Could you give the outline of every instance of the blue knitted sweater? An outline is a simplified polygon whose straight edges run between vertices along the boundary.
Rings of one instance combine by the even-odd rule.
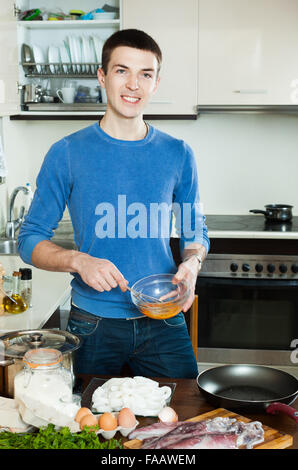
[[[96,257],[111,260],[132,286],[138,279],[157,273],[175,273],[176,269],[169,243],[172,227],[172,219],[176,222],[176,231],[180,238],[181,250],[194,241],[200,243],[209,250],[208,233],[199,198],[197,170],[192,150],[186,143],[158,130],[150,125],[146,138],[136,141],[119,140],[109,136],[96,123],[60,140],[51,147],[45,158],[37,179],[34,197],[28,214],[21,228],[18,239],[20,255],[26,263],[32,264],[32,252],[37,243],[43,240],[50,240],[62,217],[67,205],[74,229],[75,242],[79,250]],[[77,273],[72,273],[72,299],[75,304],[88,312],[105,317],[126,318],[140,315],[131,301],[129,292],[122,293],[119,287],[103,292],[99,292],[85,284]]]

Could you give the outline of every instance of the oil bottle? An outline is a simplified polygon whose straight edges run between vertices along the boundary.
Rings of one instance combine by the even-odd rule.
[[[28,306],[23,299],[19,294],[19,277],[21,276],[21,272],[15,271],[13,273],[13,281],[12,294],[9,296],[6,295],[3,299],[3,307],[4,311],[12,314],[16,314],[21,313],[27,310]]]

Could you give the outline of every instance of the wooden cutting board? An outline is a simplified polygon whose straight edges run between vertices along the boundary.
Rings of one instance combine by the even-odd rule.
[[[282,433],[274,429],[267,426],[263,425],[264,433],[264,442],[259,444],[254,447],[254,449],[284,449],[293,446],[293,437],[290,435]],[[234,413],[223,408],[219,408],[214,410],[200,415],[187,420],[188,421],[199,421],[207,419],[211,419],[221,417],[235,418],[246,423],[251,422],[251,420],[238,414]],[[138,449],[142,446],[142,441],[137,439],[133,439],[124,443],[124,448],[131,449]]]

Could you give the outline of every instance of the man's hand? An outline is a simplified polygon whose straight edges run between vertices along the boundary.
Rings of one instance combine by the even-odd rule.
[[[60,247],[48,240],[43,240],[36,245],[32,254],[32,260],[35,267],[51,271],[63,272],[78,273],[86,284],[100,292],[109,291],[119,285],[120,288],[124,293],[127,289],[128,282],[114,264],[108,260],[94,257],[86,253],[80,252],[76,250],[71,250]]]
[[[93,257],[84,253],[83,256],[79,256],[76,261],[77,267],[76,271],[78,272],[85,283],[99,292],[109,291],[119,285],[122,292],[126,292],[127,288],[128,282],[117,268],[110,260]]]
[[[190,294],[185,304],[183,305],[182,310],[184,313],[188,311],[192,304],[194,299],[196,282],[198,274],[201,268],[201,265],[198,260],[194,257],[193,257],[180,264],[178,270],[173,279],[172,283],[177,283],[184,280],[190,285]]]

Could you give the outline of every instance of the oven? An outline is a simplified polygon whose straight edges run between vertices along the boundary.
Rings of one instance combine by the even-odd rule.
[[[198,298],[198,359],[199,365],[215,365],[233,363],[250,363],[281,367],[298,373],[298,367],[298,256],[289,255],[222,253],[210,253],[204,263],[197,280],[196,291]]]

